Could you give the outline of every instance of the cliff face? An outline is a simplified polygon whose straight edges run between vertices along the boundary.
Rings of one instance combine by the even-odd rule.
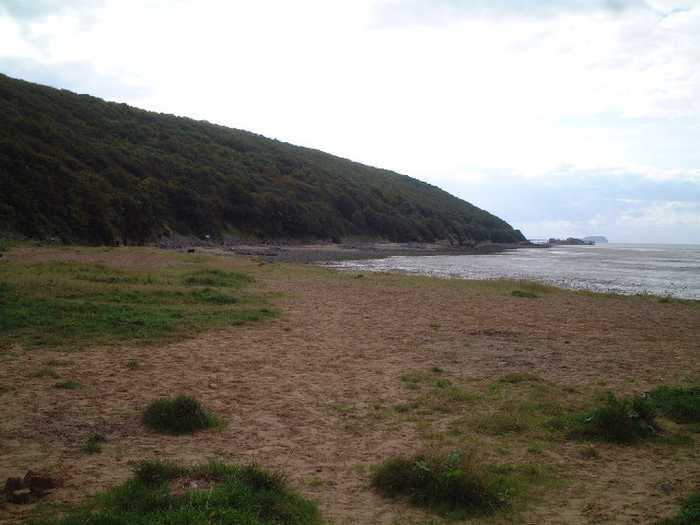
[[[150,112],[13,79],[0,75],[0,232],[9,231],[36,238],[57,237],[70,242],[105,243],[140,243],[172,233],[216,238],[227,233],[260,238],[335,239],[357,235],[401,241],[430,241],[446,238],[461,244],[476,241],[513,242],[523,240],[523,235],[502,220],[429,184],[389,171],[373,168],[317,151],[272,140],[247,132],[178,117]]]

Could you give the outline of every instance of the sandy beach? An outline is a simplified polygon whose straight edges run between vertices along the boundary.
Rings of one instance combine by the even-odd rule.
[[[372,466],[395,454],[410,454],[426,448],[474,448],[484,461],[499,464],[538,465],[547,471],[552,481],[534,491],[525,507],[511,515],[471,521],[475,523],[570,524],[647,524],[673,513],[687,493],[700,489],[700,448],[696,439],[679,444],[653,442],[630,446],[595,443],[596,457],[585,455],[587,445],[557,437],[535,423],[513,432],[490,432],[484,421],[522,401],[550,411],[587,407],[594,398],[609,390],[621,395],[639,394],[662,384],[685,384],[700,381],[700,311],[695,304],[660,303],[653,298],[594,295],[542,287],[536,299],[512,297],[508,283],[449,280],[390,274],[359,274],[300,264],[268,263],[261,257],[229,256],[216,258],[218,267],[247,272],[255,278],[254,288],[282,312],[278,318],[209,332],[176,342],[153,346],[123,345],[71,350],[3,348],[0,356],[0,479],[43,468],[59,474],[65,482],[48,499],[54,502],[74,502],[126,480],[136,461],[150,457],[196,463],[214,458],[235,462],[253,462],[285,472],[294,488],[319,503],[323,516],[336,525],[442,523],[402,502],[382,499],[368,485]],[[144,428],[139,419],[143,409],[153,398],[176,393],[193,394],[228,422],[227,427],[185,437],[160,436]],[[50,260],[80,261],[118,267],[158,267],[167,264],[170,252],[148,249],[84,250],[16,249],[6,257],[28,263]],[[62,376],[77,379],[85,387],[71,392],[52,388],[50,379],[33,377],[34,370],[52,363]],[[419,379],[434,372],[464,394],[457,399],[446,398]],[[87,432],[103,432],[108,439],[102,454],[84,455],[79,447]],[[0,523],[21,523],[30,507],[0,503]],[[127,368],[132,359],[140,364],[136,371]]]

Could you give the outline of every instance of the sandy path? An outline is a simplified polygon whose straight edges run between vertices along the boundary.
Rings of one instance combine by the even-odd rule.
[[[67,483],[50,497],[59,501],[73,500],[126,479],[135,460],[156,457],[190,461],[219,458],[235,462],[254,459],[263,465],[284,470],[295,487],[319,503],[324,514],[336,524],[421,523],[421,513],[376,497],[368,488],[368,467],[395,453],[412,452],[424,445],[415,423],[386,415],[386,409],[411,398],[400,378],[404,372],[439,366],[474,390],[507,373],[525,371],[584,392],[604,388],[630,393],[691,377],[700,378],[700,309],[628,299],[605,299],[557,293],[535,301],[392,276],[373,275],[358,279],[317,269],[267,265],[257,270],[260,289],[282,294],[273,301],[286,313],[279,319],[203,335],[186,341],[156,348],[99,348],[73,353],[44,351],[12,352],[0,356],[0,478],[43,467],[62,471]],[[575,444],[563,442],[550,446],[541,460],[553,465],[567,481],[521,517],[526,524],[650,523],[673,510],[683,495],[700,484],[698,447],[600,447],[601,459],[593,462],[582,459]],[[228,428],[187,437],[161,437],[142,428],[138,415],[152,398],[177,393],[193,394],[229,422]],[[53,367],[64,377],[80,381],[86,388],[69,392],[52,388],[53,378],[32,378],[31,373],[53,359],[67,363]],[[102,453],[90,456],[78,451],[81,443],[92,430],[106,434],[109,440]],[[17,523],[25,508],[0,505],[0,523]],[[136,359],[141,368],[129,371],[126,362]]]

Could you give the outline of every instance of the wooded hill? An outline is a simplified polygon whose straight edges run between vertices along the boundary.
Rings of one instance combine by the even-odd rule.
[[[66,242],[102,244],[124,243],[139,244],[175,233],[216,239],[228,234],[259,238],[336,239],[358,235],[400,241],[431,241],[445,238],[464,245],[476,241],[510,242],[523,240],[522,234],[498,218],[431,185],[412,178],[246,132],[194,120],[150,112],[0,75],[0,231],[32,238],[54,237]]]

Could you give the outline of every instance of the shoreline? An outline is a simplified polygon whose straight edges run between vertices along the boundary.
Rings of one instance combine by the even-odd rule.
[[[219,253],[227,255],[259,256],[264,258],[267,262],[277,262],[311,264],[318,264],[356,260],[362,260],[383,259],[395,256],[428,256],[451,255],[476,255],[493,254],[515,249],[537,247],[532,245],[514,244],[486,244],[478,246],[452,246],[436,243],[400,243],[378,242],[358,242],[335,244],[327,243],[296,244],[249,243],[232,246],[224,246]]]

